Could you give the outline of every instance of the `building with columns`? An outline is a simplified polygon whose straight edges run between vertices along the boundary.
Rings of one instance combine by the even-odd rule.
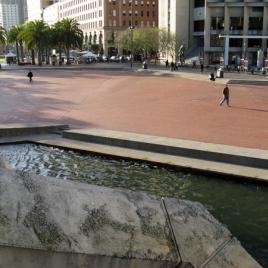
[[[159,28],[166,28],[180,36],[189,54],[195,55],[199,54],[205,64],[217,65],[223,63],[225,51],[225,38],[219,37],[222,35],[230,35],[228,49],[228,64],[239,64],[241,60],[246,60],[249,65],[257,65],[258,56],[260,49],[267,55],[267,45],[268,25],[268,0],[182,0],[178,1],[172,0],[159,0],[159,8],[160,12],[159,19]],[[237,36],[233,39],[231,36]]]
[[[59,19],[68,18],[73,18],[77,20],[80,25],[81,30],[84,32],[85,40],[87,42],[95,42],[102,45],[104,50],[104,54],[109,55],[116,53],[115,50],[114,40],[119,32],[127,29],[131,26],[138,27],[158,27],[158,0],[83,0],[59,0]]]

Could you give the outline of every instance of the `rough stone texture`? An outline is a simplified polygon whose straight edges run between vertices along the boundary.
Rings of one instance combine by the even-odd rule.
[[[33,256],[50,253],[49,257],[57,259],[57,266],[53,265],[48,261],[39,267],[87,267],[85,262],[94,256],[103,257],[103,266],[89,266],[91,267],[123,267],[119,260],[133,259],[133,263],[125,267],[172,267],[177,259],[176,253],[161,205],[160,198],[151,195],[123,190],[106,188],[80,183],[52,178],[33,175],[17,171],[0,168],[0,267],[37,267],[36,261],[32,263]],[[183,260],[191,262],[195,267],[199,267],[214,251],[220,244],[230,237],[230,232],[208,213],[202,205],[192,202],[174,199],[166,199],[167,206],[178,243],[182,254]],[[241,246],[235,238],[219,255],[210,262],[208,267],[226,268],[237,267],[260,267]],[[73,266],[63,262],[65,253],[71,254],[81,266]],[[22,256],[29,256],[29,261],[24,260],[24,266],[19,266],[20,261],[14,262]],[[148,264],[140,264],[143,259]],[[116,259],[117,261],[106,260],[108,258]],[[36,253],[36,249],[41,249],[40,253]],[[2,258],[6,254],[10,258]],[[28,252],[22,255],[23,250]],[[58,251],[60,255],[54,256]],[[153,265],[150,261],[156,261]]]

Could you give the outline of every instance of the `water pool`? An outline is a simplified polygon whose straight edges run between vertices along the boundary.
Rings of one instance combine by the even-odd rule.
[[[126,188],[136,191],[146,191],[161,196],[166,196],[186,199],[194,201],[198,201],[205,205],[210,212],[218,219],[227,226],[232,233],[237,237],[252,256],[261,264],[268,268],[268,186],[255,184],[251,183],[247,184],[213,176],[198,175],[143,163],[121,160],[108,159],[103,157],[55,148],[30,144],[21,144],[19,145],[5,145],[0,147],[0,156],[7,160],[11,166],[19,170],[28,171],[47,176],[52,176],[61,179],[71,179],[102,186]]]

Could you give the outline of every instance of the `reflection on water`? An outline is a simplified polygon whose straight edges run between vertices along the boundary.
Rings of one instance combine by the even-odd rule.
[[[185,172],[180,172],[151,165],[121,160],[112,160],[88,154],[83,154],[71,151],[66,151],[56,148],[26,144],[24,145],[11,145],[1,146],[0,151],[0,156],[4,157],[13,167],[25,171],[30,171],[47,176],[51,176],[63,179],[69,179],[76,180],[102,186],[127,188],[136,191],[146,191],[161,196],[165,196],[188,199],[194,201],[198,201],[205,205],[212,214],[228,227],[235,236],[241,241],[243,245],[264,267],[268,267],[268,187],[259,185],[237,183],[233,181],[220,179],[216,177],[207,177],[199,175],[195,175]]]

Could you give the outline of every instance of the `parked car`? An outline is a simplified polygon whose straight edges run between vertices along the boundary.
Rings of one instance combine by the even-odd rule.
[[[111,61],[109,62],[115,62],[119,63],[120,62],[120,58],[117,56],[111,56],[109,60]]]

